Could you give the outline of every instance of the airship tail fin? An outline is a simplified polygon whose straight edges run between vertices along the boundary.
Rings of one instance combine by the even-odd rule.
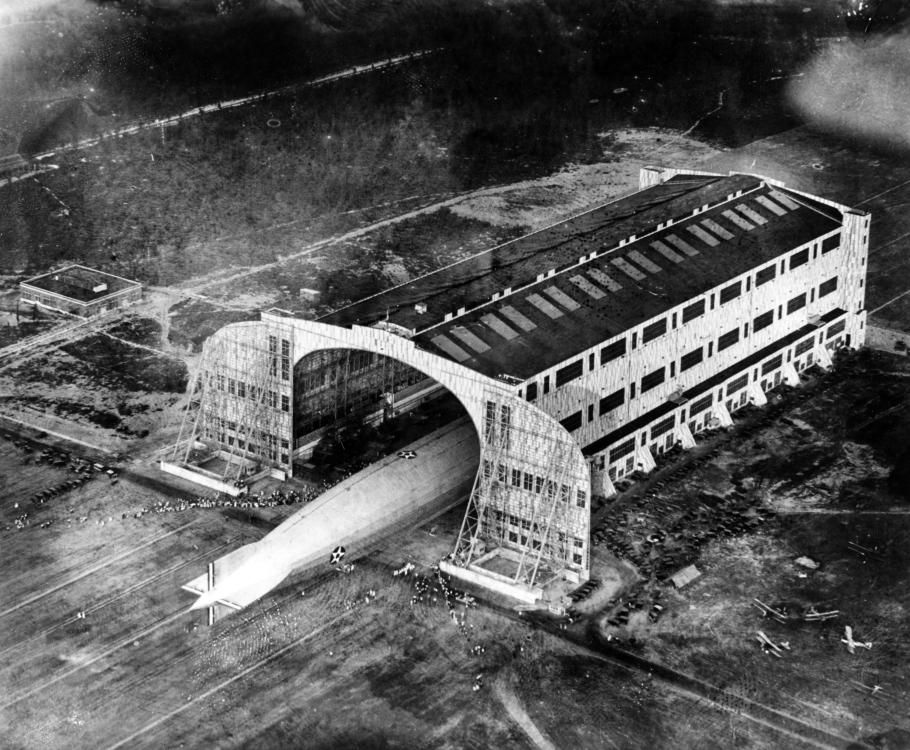
[[[206,572],[182,586],[183,590],[199,595],[190,610],[209,609],[209,625],[233,611],[242,609],[271,591],[287,577],[289,570],[271,555],[267,546],[254,543],[240,548],[209,564]]]

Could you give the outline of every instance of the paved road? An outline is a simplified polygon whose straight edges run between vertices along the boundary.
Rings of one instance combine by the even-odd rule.
[[[41,162],[68,151],[88,148],[110,139],[138,133],[150,129],[169,127],[186,120],[201,116],[260,102],[298,90],[318,87],[342,80],[396,67],[432,54],[438,50],[421,50],[418,51],[349,68],[306,81],[243,97],[211,103],[170,116],[151,120],[132,122],[105,132],[99,136],[85,139],[36,155],[34,159]]]

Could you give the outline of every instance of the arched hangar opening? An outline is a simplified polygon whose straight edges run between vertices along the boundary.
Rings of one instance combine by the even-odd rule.
[[[373,525],[387,527],[392,517],[399,517],[402,523],[431,517],[455,505],[466,503],[479,469],[480,439],[465,406],[451,391],[423,372],[389,356],[362,349],[330,348],[314,350],[300,357],[293,366],[291,430],[294,448],[293,474],[300,479],[349,481],[345,490],[362,496],[361,505],[371,505],[377,514]],[[386,466],[369,471],[360,482],[349,477],[384,459]]]
[[[578,445],[561,424],[520,396],[516,384],[484,374],[417,345],[405,331],[355,326],[348,328],[295,318],[275,310],[263,314],[261,321],[228,325],[207,340],[194,399],[198,406],[187,412],[187,431],[174,448],[185,457],[162,468],[184,476],[187,472],[187,456],[205,442],[223,479],[211,478],[225,488],[233,476],[253,478],[264,473],[285,479],[311,467],[329,431],[339,444],[358,431],[364,448],[386,453],[373,464],[359,459],[371,472],[369,480],[378,508],[387,502],[398,512],[404,495],[412,510],[435,495],[457,494],[461,476],[468,501],[451,557],[458,574],[484,585],[533,598],[548,579],[583,580],[589,572],[590,472]],[[370,440],[370,430],[396,421],[407,426],[398,439],[417,438],[406,450],[418,453],[418,460],[397,456],[388,442]],[[367,512],[370,504],[360,500],[344,506],[345,512]],[[432,430],[435,409],[437,422],[461,427]],[[325,495],[339,497],[338,484]],[[365,484],[352,494],[361,497]]]
[[[388,356],[361,349],[333,348],[313,351],[301,357],[293,367],[292,430],[295,456],[294,475],[304,474],[308,465],[323,468],[359,468],[393,452],[405,449],[407,445],[442,427],[459,420],[471,423],[467,410],[458,398],[436,380],[417,369]],[[479,450],[479,438],[477,459],[473,468],[476,473]]]

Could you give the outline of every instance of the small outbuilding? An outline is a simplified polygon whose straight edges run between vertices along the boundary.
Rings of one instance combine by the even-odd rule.
[[[83,317],[87,317],[129,304],[141,298],[143,289],[140,283],[115,275],[76,264],[71,265],[20,282],[20,302]]]
[[[695,565],[690,565],[683,568],[673,575],[670,578],[676,589],[680,589],[687,585],[701,576],[701,572],[697,569]]]

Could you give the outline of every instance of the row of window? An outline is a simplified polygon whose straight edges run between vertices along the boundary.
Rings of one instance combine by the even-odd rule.
[[[625,389],[620,389],[599,400],[598,416],[604,416],[625,403]],[[644,394],[666,381],[668,367],[662,366],[642,377],[640,384],[640,393]],[[683,355],[680,360],[680,373],[701,363],[705,356],[705,347],[699,347]],[[717,352],[722,351],[740,342],[740,330],[738,326],[721,335],[717,341]],[[583,423],[583,414],[580,410],[559,421],[561,425],[570,432],[579,429]],[[753,321],[753,333],[768,327],[774,320],[774,309],[755,317]],[[792,314],[805,306],[807,294],[803,293],[790,300],[787,304],[787,313]],[[819,297],[832,292],[837,288],[837,276],[820,285]],[[636,397],[636,386],[633,382],[629,387],[629,400]],[[676,362],[669,364],[669,377],[676,377]],[[594,420],[594,406],[588,405],[588,423]],[[714,342],[709,342],[707,348],[707,357],[714,355]],[[744,339],[749,333],[749,323],[743,326],[742,335]],[[777,313],[782,316],[782,306]],[[825,292],[820,291],[824,286]]]
[[[497,410],[497,404],[492,401],[486,401],[483,428],[483,435],[485,443],[496,443],[504,449],[509,449],[511,433],[511,406],[503,403]]]
[[[341,380],[349,380],[353,376],[369,368],[374,363],[375,355],[371,352],[355,350],[349,350],[345,357],[324,362],[307,360],[303,367],[298,367],[295,373],[295,388],[301,393],[309,393],[332,385]]]
[[[513,487],[537,494],[543,494],[545,490],[548,499],[554,499],[556,492],[557,484],[551,480],[547,480],[543,477],[515,468],[510,469],[504,463],[497,463],[495,479],[502,485],[509,485]],[[559,487],[559,499],[563,502],[568,502],[571,494],[571,487],[562,483]],[[483,476],[487,479],[493,479],[493,463],[484,458],[483,465]],[[584,490],[577,488],[575,500],[577,507],[584,508],[586,504],[586,498]]]
[[[276,378],[280,366],[281,376],[281,380],[289,380],[290,376],[290,342],[286,339],[280,339],[280,358],[278,355],[278,337],[269,335],[270,369],[270,375]]]
[[[753,276],[748,276],[743,287],[743,280],[738,280],[721,289],[718,296],[720,305],[731,302],[750,290]],[[642,344],[648,343],[667,332],[667,319],[663,318],[642,328]],[[707,301],[703,298],[691,303],[682,310],[682,324],[690,322],[706,313]],[[789,269],[792,270],[808,262],[809,256],[809,247],[790,254],[789,259],[782,259],[780,263],[780,273],[784,274],[789,261]],[[758,287],[775,279],[777,275],[777,262],[755,272],[755,286]],[[826,239],[820,245],[821,253],[825,254],[839,247],[840,232]],[[819,297],[836,290],[837,276],[824,283],[819,292]],[[624,344],[621,351],[614,351],[612,356],[605,360],[603,349],[601,356],[601,365],[625,353]],[[711,293],[708,298],[711,310],[715,309],[715,294]],[[673,329],[677,327],[677,314],[673,313],[671,319]],[[632,340],[632,349],[637,346],[637,336],[633,331]],[[814,257],[818,255],[819,247],[815,246]]]
[[[749,324],[745,323],[741,332],[738,326],[720,335],[717,341],[717,347],[718,353],[738,343],[741,337],[746,338],[749,334]],[[704,358],[704,347],[700,347],[682,356],[680,363],[680,372],[685,371],[702,362]],[[772,309],[755,317],[752,322],[752,333],[756,333],[770,326],[774,320],[774,310]],[[786,304],[787,314],[792,314],[807,306],[807,293],[802,293],[790,299]],[[836,275],[818,286],[818,295],[819,299],[837,290],[838,279]],[[713,356],[713,342],[708,343],[708,357]],[[778,309],[778,319],[783,318],[783,304]],[[815,289],[810,291],[810,301],[815,301]],[[671,375],[675,368],[671,362]]]
[[[288,439],[279,439],[273,434],[263,431],[254,430],[248,431],[234,421],[217,418],[207,431],[209,437],[216,439],[221,443],[253,454],[264,455],[273,461],[280,461],[284,464],[288,464],[290,445]],[[253,442],[255,440],[261,441],[259,443]]]
[[[600,399],[598,413],[601,417],[625,404],[625,388],[620,389]],[[661,366],[641,379],[640,392],[644,394],[664,382],[667,374],[667,367]],[[680,358],[680,373],[688,370],[704,360],[705,348],[700,346]],[[739,326],[721,335],[717,341],[717,352],[722,351],[739,342]],[[579,429],[582,424],[582,411],[580,410],[558,422],[570,432]],[[775,311],[771,310],[755,319],[754,331],[758,331],[770,324]],[[594,422],[594,404],[588,405],[588,422]],[[629,401],[635,398],[635,382],[629,385]],[[708,342],[708,357],[714,356],[714,342]],[[670,377],[676,377],[676,363],[670,362]],[[744,335],[748,335],[749,325],[747,322],[744,327]],[[763,321],[769,315],[767,322]],[[830,336],[836,335],[837,331]]]
[[[601,417],[622,406],[626,400],[625,387],[620,389],[600,399],[598,413]],[[667,368],[661,367],[641,379],[641,392],[645,393],[664,381]],[[699,347],[680,358],[680,371],[686,370],[702,361],[704,354],[704,347]],[[571,432],[580,428],[582,424],[582,413],[580,410],[560,421],[561,425]],[[730,346],[739,339],[739,329],[735,328],[718,339],[718,351]],[[690,414],[698,414],[711,406],[711,393],[707,396],[691,405]],[[745,387],[748,382],[748,375],[744,375],[727,385],[727,396]],[[797,344],[795,352],[797,357],[812,349],[814,340],[811,336]],[[780,356],[769,360],[762,365],[762,376],[772,372],[781,365]],[[827,335],[829,339],[842,332],[847,325],[844,319],[828,327]],[[594,422],[594,404],[588,406],[588,422]],[[629,400],[635,399],[635,382],[629,386]],[[675,363],[670,363],[671,378],[676,372]],[[713,344],[708,343],[708,357],[713,353]],[[674,426],[671,422],[668,426],[661,424],[665,432]],[[652,437],[662,434],[659,430],[656,434],[652,429]]]
[[[522,532],[529,531],[530,525],[527,520],[508,515],[499,511],[493,511],[494,516],[498,516],[497,520],[504,525],[508,533],[508,540],[513,544],[520,544],[524,547],[530,546],[534,550],[539,550],[541,546],[540,536],[532,533],[529,546],[528,534]],[[581,565],[583,561],[582,551],[584,547],[584,540],[572,536],[572,561],[577,565]],[[563,547],[566,543],[566,536],[562,531],[556,532],[558,545]]]
[[[282,394],[279,400],[279,394],[273,390],[266,391],[261,388],[243,381],[227,377],[221,373],[215,375],[215,385],[218,390],[243,399],[249,399],[255,402],[260,402],[264,399],[270,408],[276,409],[280,407],[283,412],[290,412],[290,399],[288,395]]]
[[[555,387],[559,388],[582,376],[584,369],[582,357],[556,370]],[[627,351],[627,341],[624,337],[600,349],[600,365],[603,366],[625,355]],[[642,328],[642,344],[647,343],[667,333],[667,318],[662,318]],[[707,304],[703,297],[682,309],[682,319],[685,324],[705,314]],[[720,291],[720,303],[724,304],[740,296],[742,292],[742,281],[736,281]],[[776,277],[776,263],[756,272],[756,287]],[[737,328],[722,336],[718,343],[718,351],[738,343],[740,335]],[[834,276],[818,286],[818,299],[834,292],[838,285],[838,277]],[[791,314],[806,306],[806,294],[800,294],[787,302],[787,314]],[[758,316],[755,320],[754,331],[762,330],[773,322],[773,310]],[[839,233],[821,242],[821,251],[825,253],[839,246]],[[808,247],[790,256],[791,270],[807,261],[799,259],[804,253],[808,259]],[[536,381],[527,385],[525,396],[528,401],[534,401],[539,393]],[[689,359],[680,367],[683,371],[701,362],[701,356],[693,354],[697,359]],[[543,381],[543,394],[550,392],[550,375],[545,375]],[[637,348],[638,332],[632,331],[631,348]],[[810,292],[810,303],[815,301],[816,291],[814,287]],[[676,329],[677,313],[672,313],[672,328]],[[594,368],[594,355],[590,354],[589,370]],[[710,307],[714,309],[714,293],[710,297]],[[747,277],[745,289],[749,290],[750,279]],[[748,335],[748,323],[743,332],[744,337]]]
[[[539,527],[537,533],[532,533],[530,520],[524,517],[511,515],[498,509],[492,509],[490,513],[498,526],[506,531],[509,542],[527,547],[528,546],[534,550],[539,550],[542,545]],[[566,548],[568,538],[572,539],[572,559],[574,563],[579,565],[583,564],[583,558],[584,540],[577,537],[567,537],[564,531],[553,531],[558,546]]]
[[[280,445],[283,449],[289,449],[289,441],[284,438],[279,440],[277,436],[262,430],[249,430],[243,425],[238,426],[236,421],[219,418],[214,420],[219,432],[225,431],[235,433],[240,436],[251,437],[265,442],[263,443]]]
[[[694,420],[713,405],[715,396],[712,390],[693,402],[679,413],[680,424],[684,423],[688,412],[688,420]],[[635,449],[635,438],[632,437],[612,448],[608,453],[609,463],[613,464],[632,454]],[[761,363],[758,371],[763,378],[773,374],[784,365],[784,352],[780,352]],[[667,433],[676,426],[676,415],[671,415],[653,424],[649,432],[651,441]],[[796,343],[792,352],[787,357],[788,363],[794,357],[798,358],[815,348],[816,342],[814,334]],[[749,382],[749,372],[745,372],[727,384],[725,391],[726,398],[730,398],[747,387]],[[846,329],[846,319],[842,319],[829,326],[823,337],[828,342]],[[647,433],[642,435],[642,445],[646,445],[648,441]],[[757,372],[754,377],[758,379]]]
[[[599,416],[603,416],[625,404],[625,389],[620,389],[600,399],[598,412]],[[645,376],[641,379],[640,392],[644,394],[665,381],[667,367],[662,366]],[[582,424],[582,412],[579,411],[560,421],[561,425],[570,432],[580,428]],[[629,387],[629,401],[636,397],[636,386],[633,382]],[[594,408],[591,404],[588,408],[588,421],[594,421]],[[700,348],[686,356],[691,363],[693,355],[699,354],[699,362],[702,350]],[[675,370],[675,363],[671,363],[671,377]]]
[[[511,529],[508,533],[508,541],[514,544],[520,544],[524,547],[528,546],[529,540],[527,535]],[[583,556],[581,552],[576,550],[572,555],[572,562],[578,565],[583,565]],[[534,551],[541,549],[541,540],[537,537],[532,537],[530,541],[530,546]],[[583,545],[582,540],[575,540]]]
[[[525,516],[514,515],[499,509],[491,509],[489,512],[493,520],[501,527],[505,527],[510,530],[531,531],[531,519]],[[584,541],[577,537],[567,537],[567,534],[563,531],[554,530],[553,532],[558,544],[563,545],[566,543],[568,538],[572,539],[573,548],[584,548]]]

